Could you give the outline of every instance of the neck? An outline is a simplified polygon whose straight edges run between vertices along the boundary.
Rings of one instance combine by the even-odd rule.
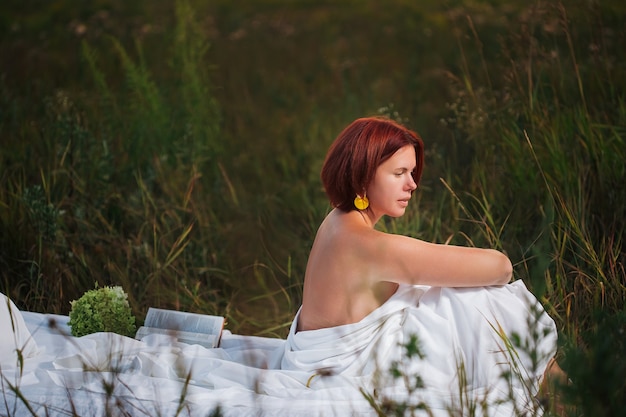
[[[374,217],[372,212],[368,209],[364,210],[357,210],[358,212],[361,216],[366,225],[372,228],[373,228],[377,221]]]

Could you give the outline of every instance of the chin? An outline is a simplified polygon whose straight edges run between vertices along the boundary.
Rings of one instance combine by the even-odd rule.
[[[402,217],[405,213],[405,211],[407,210],[403,209],[400,211],[394,212],[389,214],[389,216],[395,218]]]

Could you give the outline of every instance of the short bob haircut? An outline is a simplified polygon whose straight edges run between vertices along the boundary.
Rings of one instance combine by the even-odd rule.
[[[421,137],[416,133],[394,121],[383,117],[367,117],[355,120],[342,131],[332,144],[326,156],[321,172],[321,179],[326,192],[332,205],[346,212],[355,210],[354,201],[357,194],[363,196],[368,186],[374,178],[378,166],[388,159],[401,148],[407,145],[411,145],[415,148],[416,158],[416,168],[411,174],[418,185],[423,171],[424,146]]]

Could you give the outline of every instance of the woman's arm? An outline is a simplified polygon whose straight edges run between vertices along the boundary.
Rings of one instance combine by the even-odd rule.
[[[402,283],[446,287],[462,287],[500,285],[508,283],[512,276],[512,264],[507,256],[496,250],[429,243],[409,237],[384,233],[374,230],[368,230],[360,241],[362,260],[369,268],[367,274],[372,281],[390,281]]]

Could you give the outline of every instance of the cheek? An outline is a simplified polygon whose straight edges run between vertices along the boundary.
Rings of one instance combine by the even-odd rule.
[[[373,199],[378,202],[378,204],[384,203],[387,198],[387,196],[391,194],[393,189],[393,183],[389,181],[386,182],[379,180],[372,183],[367,189],[367,195],[371,203]]]

